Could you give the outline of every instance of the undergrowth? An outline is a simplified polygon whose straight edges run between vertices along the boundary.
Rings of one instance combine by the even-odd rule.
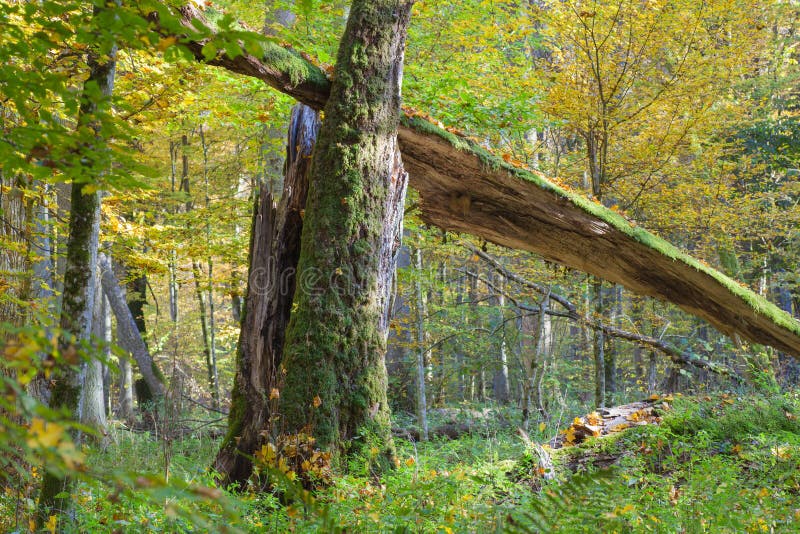
[[[347,476],[336,477],[334,486],[311,493],[286,478],[279,493],[266,493],[247,490],[231,493],[214,487],[214,476],[208,470],[219,442],[200,433],[169,443],[169,481],[165,480],[164,442],[148,434],[112,429],[106,450],[88,450],[88,465],[108,476],[83,479],[76,488],[76,519],[64,531],[87,532],[445,532],[699,532],[800,532],[800,394],[768,396],[719,395],[701,398],[675,398],[661,425],[636,426],[613,436],[591,439],[580,445],[551,451],[556,477],[551,481],[542,481],[535,455],[511,428],[493,427],[452,440],[441,439],[420,443],[397,439],[400,467],[377,480],[369,473],[369,459],[353,459]],[[6,517],[19,507],[8,494],[0,497],[0,511]],[[550,428],[535,429],[530,438],[543,444],[553,435]],[[15,529],[27,532],[26,523]]]

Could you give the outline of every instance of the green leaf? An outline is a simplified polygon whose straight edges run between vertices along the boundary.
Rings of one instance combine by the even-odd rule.
[[[218,49],[216,45],[212,42],[208,42],[202,47],[201,52],[206,60],[210,60],[216,57]]]
[[[314,0],[300,0],[300,10],[304,17],[310,19],[314,10]]]

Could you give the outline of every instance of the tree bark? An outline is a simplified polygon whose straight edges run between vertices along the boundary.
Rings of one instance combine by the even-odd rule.
[[[503,276],[498,273],[493,277],[490,272],[490,281],[499,289],[494,292],[494,303],[498,308],[499,312],[500,328],[498,332],[500,339],[498,346],[498,366],[493,377],[493,393],[495,400],[501,404],[507,404],[509,401],[509,378],[507,348],[505,329],[505,295],[503,291],[505,280]],[[493,280],[496,276],[497,280]]]
[[[60,322],[62,333],[59,338],[58,347],[63,361],[59,361],[59,373],[52,390],[50,404],[53,408],[66,410],[78,421],[81,417],[79,406],[85,366],[76,366],[75,356],[79,353],[80,342],[89,338],[92,321],[92,307],[94,300],[94,277],[97,259],[100,198],[96,191],[84,192],[84,184],[73,182],[71,188],[71,208]],[[113,90],[115,70],[116,45],[102,57],[94,51],[89,52],[88,61],[90,72],[84,85],[78,120],[79,127],[91,127],[99,137],[101,127],[96,116],[103,100],[108,100]],[[41,528],[52,513],[66,514],[71,506],[70,490],[72,485],[71,477],[58,475],[48,471],[43,476],[37,511],[37,528]],[[90,163],[86,168],[93,172],[93,151],[97,148],[88,143],[82,147],[83,156]],[[80,443],[80,434],[74,434],[74,440]],[[95,181],[99,178],[99,174],[87,177]],[[103,9],[95,7],[95,17]]]
[[[103,383],[104,362],[99,358],[92,358],[87,364],[85,379],[82,391],[81,406],[81,423],[94,428],[101,434],[105,432],[106,426],[105,400]],[[98,275],[96,273],[94,281],[95,286],[94,293],[92,328],[92,335],[99,355],[102,350],[103,359],[108,359],[111,339],[111,326],[107,300],[103,294]]]
[[[469,322],[475,327],[479,326],[477,313],[478,305],[478,278],[476,274],[468,272],[468,281],[467,296],[469,304]],[[470,375],[469,400],[472,401],[478,400],[483,401],[482,390],[482,378],[480,375],[481,371],[477,372],[472,371]]]
[[[133,417],[133,388],[132,367],[129,359],[124,357],[119,357],[119,375],[118,384],[119,392],[117,400],[117,404],[116,413],[117,417],[124,421],[130,421]]]
[[[605,332],[601,329],[594,329],[592,341],[595,381],[595,407],[605,406],[606,394],[605,353]],[[602,282],[599,278],[592,277],[589,285],[591,290],[590,297],[593,304],[594,314],[595,318],[602,318],[604,313]],[[586,322],[589,323],[591,319],[587,318]]]
[[[278,386],[278,368],[282,359],[285,332],[291,313],[308,187],[308,170],[319,127],[319,115],[306,105],[298,104],[293,110],[289,129],[283,193],[278,208],[274,208],[271,194],[263,184],[256,200],[251,232],[249,274],[237,354],[236,373],[233,387],[227,434],[215,461],[214,467],[226,485],[237,482],[243,486],[252,472],[251,455],[260,446],[261,432],[271,433],[274,404],[268,401],[272,390]]]
[[[400,112],[400,91],[405,40],[412,2],[393,0],[354,0],[339,50],[335,77],[312,163],[307,211],[298,270],[301,282],[294,297],[296,308],[288,327],[283,361],[286,374],[280,400],[282,421],[288,434],[309,428],[321,448],[336,453],[352,454],[368,444],[382,449],[378,468],[388,467],[396,459],[390,428],[385,361],[389,296],[399,238],[407,176],[401,169],[396,138]]]
[[[218,406],[218,391],[216,377],[216,368],[215,363],[212,358],[211,340],[206,302],[206,291],[203,289],[201,280],[202,272],[199,261],[192,260],[192,270],[195,286],[195,295],[197,299],[200,315],[201,334],[203,341],[203,354],[205,360],[208,384],[209,390],[214,401],[215,406]]]

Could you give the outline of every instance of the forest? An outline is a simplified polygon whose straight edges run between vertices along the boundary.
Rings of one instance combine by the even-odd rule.
[[[800,533],[800,23],[798,0],[263,0],[0,0],[0,532],[366,532]]]

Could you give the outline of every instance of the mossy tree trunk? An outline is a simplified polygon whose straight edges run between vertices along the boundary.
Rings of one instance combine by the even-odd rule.
[[[672,302],[688,312],[708,321],[726,335],[737,333],[751,342],[767,344],[800,357],[800,324],[771,303],[683,253],[665,241],[639,228],[634,227],[612,211],[561,189],[542,177],[512,166],[491,154],[477,144],[410,113],[401,119],[398,137],[406,167],[410,170],[412,185],[420,194],[419,211],[424,222],[450,231],[469,233],[499,245],[534,252],[551,261],[574,268],[622,285],[636,293]],[[312,107],[322,108],[330,97],[331,83],[322,70],[292,51],[275,44],[262,59],[247,55],[231,57],[222,52],[207,63],[244,75],[256,78]],[[191,5],[179,9],[183,25],[207,24],[201,11]],[[205,61],[203,50],[206,39],[185,41],[181,41],[198,60]],[[163,35],[172,35],[161,27]]]
[[[300,253],[301,234],[308,187],[308,170],[319,127],[319,116],[314,110],[299,103],[293,110],[288,136],[283,193],[278,208],[274,207],[272,197],[264,183],[256,201],[251,232],[249,276],[238,346],[236,376],[234,382],[227,434],[213,466],[221,475],[226,485],[236,482],[243,485],[250,476],[252,469],[251,457],[260,445],[263,430],[269,433],[271,410],[275,405],[268,400],[272,389],[277,386],[277,369],[281,361],[286,327],[290,317],[296,281],[296,271]]]
[[[50,401],[51,407],[69,412],[75,420],[81,420],[79,404],[85,366],[81,366],[77,357],[82,340],[88,339],[91,331],[95,284],[94,278],[97,259],[100,197],[97,191],[84,189],[84,182],[73,182],[71,188],[71,205],[60,322],[61,334],[58,343],[61,360],[57,362],[57,374]],[[98,139],[102,139],[101,124],[97,117],[101,104],[108,104],[114,85],[116,46],[102,56],[94,52],[89,52],[88,63],[90,73],[84,85],[78,120],[78,131],[87,128],[92,130]],[[48,471],[43,477],[37,512],[37,527],[41,528],[51,514],[65,514],[70,507],[72,480],[70,476]],[[102,173],[93,154],[98,148],[89,140],[81,146],[84,158],[90,163],[86,167],[85,182],[97,182]],[[74,440],[79,441],[79,435],[75,435]],[[96,7],[95,14],[101,9]]]
[[[401,104],[400,91],[405,40],[412,2],[403,0],[354,0],[338,53],[336,72],[312,163],[294,310],[286,335],[283,366],[286,372],[280,397],[281,423],[286,433],[311,430],[319,446],[336,454],[355,452],[368,442],[382,450],[378,458],[394,460],[394,449],[390,431],[386,368],[384,358],[388,328],[388,306],[395,257],[401,234],[399,226],[408,175],[401,171],[396,137]]]

